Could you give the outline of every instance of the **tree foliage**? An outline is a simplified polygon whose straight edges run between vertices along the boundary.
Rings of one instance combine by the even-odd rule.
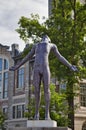
[[[50,109],[50,115],[51,119],[57,121],[59,127],[60,126],[68,126],[68,122],[69,122],[67,114],[68,112],[68,106],[66,98],[66,94],[64,93],[60,93],[60,94],[55,91],[56,86],[53,84],[51,84],[50,87],[51,94]],[[34,118],[35,111],[34,107],[35,101],[35,97],[34,99],[33,95],[30,101],[30,104],[28,106],[28,112],[25,112],[25,117],[28,117],[29,120],[30,118],[30,120]],[[45,104],[44,95],[43,86],[41,86],[41,96],[40,111],[39,109],[40,113],[40,119],[43,120],[44,120],[45,116],[44,118],[45,112]]]
[[[33,43],[34,41],[34,43],[39,41],[41,36],[46,32],[47,32],[47,30],[45,26],[45,25],[40,24],[39,19],[39,15],[36,14],[36,15],[31,14],[31,18],[29,18],[22,16],[18,23],[19,25],[19,29],[16,29],[16,31],[20,34],[20,38],[21,38],[26,42],[30,41],[31,39]]]
[[[86,5],[80,5],[80,3],[75,4],[75,2],[70,0],[71,1],[65,0],[61,1],[57,0],[55,6],[57,7],[53,9],[53,11],[52,15],[45,23],[41,24],[40,24],[38,15],[31,15],[31,18],[28,18],[23,16],[19,21],[19,27],[17,30],[17,31],[20,35],[20,39],[21,37],[27,43],[31,38],[34,43],[40,40],[40,37],[44,34],[48,34],[53,42],[56,44],[63,56],[64,56],[72,63],[78,66],[78,67],[80,66],[80,70],[85,69],[84,66],[82,69],[79,62],[80,58],[82,58],[82,61],[85,67],[86,62],[85,59],[86,53],[85,55],[86,49],[86,43],[83,39],[85,35],[86,31],[86,17],[85,19],[86,12],[85,7]],[[66,70],[64,66],[58,62],[54,56],[53,56],[49,59],[52,59],[52,57],[54,57],[53,60],[51,60],[51,72],[54,72],[54,70],[57,70],[55,75],[62,78],[66,74]],[[61,71],[58,72],[58,68],[59,66],[62,71]],[[52,64],[54,64],[54,67],[52,67]],[[63,72],[64,70],[64,74],[62,72]],[[71,14],[72,12],[72,16]],[[60,74],[58,73],[60,72]]]
[[[4,130],[4,125],[5,117],[2,111],[1,110],[0,108],[0,128]]]

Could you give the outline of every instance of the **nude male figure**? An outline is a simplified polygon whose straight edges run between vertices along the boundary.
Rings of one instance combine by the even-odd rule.
[[[56,45],[51,43],[50,44],[50,40],[48,36],[47,35],[43,36],[42,41],[39,43],[35,45],[34,45],[32,49],[24,59],[17,65],[9,69],[15,71],[17,69],[26,62],[35,54],[34,70],[34,74],[33,79],[35,90],[35,115],[34,119],[37,120],[39,120],[39,115],[40,99],[40,90],[41,80],[42,80],[44,88],[45,105],[45,120],[49,120],[50,118],[49,110],[50,102],[50,91],[49,87],[50,83],[50,74],[49,63],[48,58],[50,51],[53,51],[56,56],[62,63],[68,67],[73,71],[77,71],[77,70],[76,66],[70,64],[59,52]]]

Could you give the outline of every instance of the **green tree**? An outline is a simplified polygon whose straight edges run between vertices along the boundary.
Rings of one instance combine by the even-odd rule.
[[[50,113],[51,119],[57,121],[58,126],[68,126],[68,115],[67,117],[68,110],[68,106],[66,98],[66,94],[64,93],[58,93],[54,90],[56,90],[56,86],[53,84],[51,84],[50,87],[51,94],[50,109]],[[28,112],[25,112],[25,117],[28,117],[28,119],[33,119],[34,117],[35,111],[34,107],[35,101],[35,97],[34,99],[33,95],[30,101],[30,104],[28,106]],[[43,86],[41,86],[41,96],[40,111],[40,118],[42,121],[45,117],[44,118],[45,112],[45,104],[44,95]]]
[[[4,125],[5,117],[2,111],[1,110],[0,108],[0,128],[4,130]]]
[[[60,126],[68,126],[68,123],[69,121],[67,113],[68,113],[68,104],[67,103],[65,90],[62,91],[64,92],[58,93],[56,91],[56,86],[52,84],[51,84],[50,88],[51,92],[51,100],[50,107],[51,119],[56,120],[59,127]]]
[[[40,20],[39,15],[36,14],[36,15],[31,14],[31,18],[29,18],[22,16],[20,19],[18,23],[19,25],[19,29],[16,29],[16,31],[20,34],[20,38],[26,42],[24,43],[27,43],[31,41],[32,39],[32,42],[36,43],[36,42],[40,41],[40,37],[45,33],[47,33],[47,28],[46,30],[45,24],[40,24],[39,20],[39,18]]]
[[[59,67],[59,71],[57,71],[55,75],[58,75],[59,79],[60,78],[66,79],[67,83],[67,98],[69,106],[69,110],[71,110],[68,114],[69,119],[71,119],[69,125],[73,130],[74,130],[74,93],[73,88],[75,83],[78,82],[78,78],[81,78],[81,75],[84,76],[84,72],[82,75],[81,71],[84,70],[85,70],[86,73],[86,66],[81,67],[79,63],[80,59],[83,57],[84,57],[83,60],[82,58],[83,62],[85,57],[84,56],[85,51],[86,53],[86,43],[83,39],[86,33],[86,22],[85,14],[86,16],[86,11],[85,9],[86,5],[80,5],[80,3],[75,0],[72,1],[64,0],[61,1],[56,1],[56,6],[54,10],[53,11],[53,15],[51,16],[51,20],[48,21],[48,25],[51,33],[53,29],[53,34],[50,35],[54,36],[51,38],[55,39],[52,41],[58,41],[55,43],[59,44],[57,45],[62,54],[70,61],[70,63],[74,64],[81,68],[80,72],[78,74],[71,72],[68,68],[62,67],[64,66],[59,64],[61,63],[56,63],[55,60],[54,63],[56,67],[55,69],[57,69],[57,67]],[[82,54],[83,52],[83,55]]]
[[[86,4],[83,5],[78,2],[75,1],[77,0],[54,0],[54,4],[52,3],[54,7],[52,11],[52,14],[48,20],[46,20],[46,22],[42,24],[39,23],[39,17],[36,15],[32,15],[32,17],[31,18],[21,17],[21,19],[19,21],[19,29],[17,29],[17,31],[20,35],[20,36],[25,42],[32,38],[33,41],[35,42],[39,41],[41,36],[44,34],[48,34],[51,39],[52,42],[56,44],[59,49],[59,50],[64,57],[67,58],[70,63],[75,65],[78,66],[79,70],[79,72],[78,73],[74,73],[68,69],[69,68],[63,66],[60,62],[57,62],[57,60],[54,55],[50,55],[50,66],[52,74],[54,77],[58,77],[59,80],[64,79],[67,83],[67,91],[66,91],[69,108],[72,112],[69,111],[68,116],[70,120],[69,126],[74,130],[74,96],[75,94],[73,90],[75,83],[78,83],[78,80],[85,77],[86,71],[86,59],[85,61],[86,53],[86,41],[83,40],[86,35]],[[82,62],[79,61],[83,60],[82,61]]]

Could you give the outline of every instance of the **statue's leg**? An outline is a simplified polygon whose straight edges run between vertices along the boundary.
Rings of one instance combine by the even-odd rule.
[[[36,72],[35,70],[34,75],[34,80],[33,78],[34,83],[35,91],[34,89],[35,95],[35,114],[34,118],[35,120],[39,120],[39,113],[40,99],[40,90],[41,78],[37,70]]]
[[[50,74],[49,67],[46,71],[46,68],[43,74],[43,80],[44,88],[45,102],[45,120],[50,120],[50,115],[49,111],[50,103],[50,87],[49,89],[50,81]]]

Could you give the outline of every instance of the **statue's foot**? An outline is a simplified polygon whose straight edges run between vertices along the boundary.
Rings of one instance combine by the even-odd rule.
[[[34,116],[34,120],[39,120],[39,114]]]
[[[51,120],[50,116],[45,116],[45,120]]]

